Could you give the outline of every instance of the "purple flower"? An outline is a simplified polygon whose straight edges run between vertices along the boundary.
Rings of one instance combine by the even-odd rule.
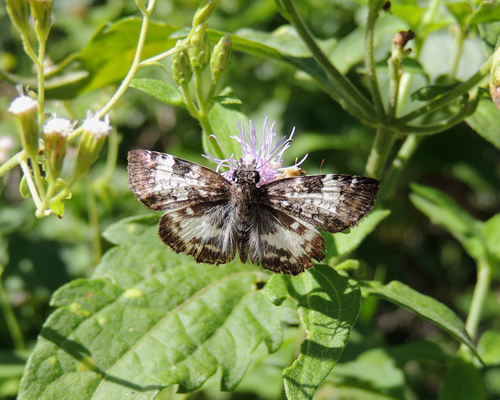
[[[243,122],[238,124],[239,136],[230,136],[241,144],[242,156],[241,161],[244,165],[253,166],[260,176],[260,180],[257,184],[258,187],[284,176],[283,173],[287,168],[295,168],[306,160],[307,154],[302,160],[291,167],[285,168],[282,167],[284,152],[290,147],[295,127],[289,137],[282,137],[273,147],[273,141],[277,134],[274,130],[275,122],[270,126],[266,114],[263,129],[263,136],[262,141],[258,143],[256,132],[252,121],[250,119],[250,134],[245,133]],[[230,169],[220,174],[230,181],[237,164],[233,154],[228,158],[224,159],[216,159],[211,155],[202,155],[217,164],[216,172],[222,167]]]

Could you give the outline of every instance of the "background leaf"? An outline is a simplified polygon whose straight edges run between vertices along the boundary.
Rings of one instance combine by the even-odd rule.
[[[500,127],[500,113],[493,102],[489,99],[481,99],[475,113],[464,120],[481,136],[492,144],[498,149],[500,149],[500,135],[498,130],[491,127]]]
[[[253,266],[232,263],[220,267],[197,264],[189,257],[174,254],[162,244],[157,235],[157,216],[127,219],[114,225],[106,232],[106,238],[119,246],[107,252],[91,280],[78,279],[62,287],[53,296],[52,305],[58,307],[45,324],[37,344],[28,362],[28,371],[21,384],[19,399],[43,399],[66,398],[113,400],[132,396],[136,399],[152,399],[164,387],[179,383],[179,392],[189,392],[197,389],[220,368],[222,372],[222,390],[232,390],[240,382],[258,344],[264,341],[269,352],[275,352],[282,343],[281,312],[285,309],[271,304],[255,284],[268,276]]]
[[[432,188],[418,185],[413,183],[411,187],[413,191],[410,195],[410,199],[415,206],[429,217],[433,223],[445,227],[464,247],[471,257],[477,261],[486,259],[488,256],[488,250],[480,229],[481,223],[473,218],[456,204],[452,199],[440,191]]]
[[[439,400],[468,400],[472,399],[477,400],[481,400],[485,399],[485,394],[479,370],[471,361],[464,360],[460,358],[456,358],[453,362],[444,381],[443,386],[439,394]]]
[[[364,297],[369,296],[374,296],[391,302],[401,307],[406,308],[421,317],[435,324],[447,332],[462,343],[468,346],[473,352],[477,354],[474,346],[467,332],[463,323],[453,311],[443,304],[432,298],[421,294],[400,282],[394,281],[384,286],[378,282],[371,281],[361,282]]]
[[[149,94],[153,96],[159,100],[167,104],[174,106],[186,106],[181,92],[178,89],[167,83],[159,80],[151,79],[135,79],[131,81],[130,87],[138,89]]]
[[[356,281],[339,275],[333,268],[323,265],[316,265],[314,268],[294,277],[288,278],[287,289],[291,297],[298,302],[298,309],[301,322],[307,333],[307,338],[301,345],[299,358],[283,372],[286,394],[289,399],[312,399],[315,391],[324,381],[336,363],[349,338],[350,331],[357,318],[360,305],[360,291]]]

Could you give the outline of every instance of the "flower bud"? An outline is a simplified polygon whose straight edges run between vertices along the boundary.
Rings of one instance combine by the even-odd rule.
[[[217,9],[220,6],[221,0],[203,0],[199,6],[194,16],[192,26],[195,27],[205,22]]]
[[[217,81],[229,71],[231,60],[231,55],[232,51],[230,35],[228,32],[218,43],[215,47],[210,61],[210,68],[214,81]]]
[[[37,113],[38,102],[29,96],[19,96],[11,102],[8,111],[14,114],[18,131],[20,135],[23,148],[33,160],[38,156],[38,136]]]
[[[41,40],[46,41],[50,31],[52,23],[51,18],[53,0],[29,0],[30,7],[33,18],[35,22],[35,29],[37,34]]]
[[[68,119],[54,117],[54,118],[46,121],[42,128],[42,135],[45,145],[46,165],[48,173],[52,181],[56,181],[60,174],[63,160],[65,156],[66,152],[67,137],[73,130],[73,125]]]
[[[179,51],[173,55],[173,61],[172,65],[173,77],[176,82],[180,85],[186,84],[190,82],[192,77],[192,70],[187,51],[183,50],[184,51]],[[176,44],[180,46],[180,41]]]
[[[208,35],[205,33],[200,41],[195,45],[187,50],[189,55],[191,65],[194,70],[202,71],[208,66],[210,59],[210,47],[209,42]]]
[[[26,0],[6,0],[6,6],[8,14],[11,20],[18,30],[27,36],[29,29],[29,14],[28,5]]]
[[[109,124],[110,120],[107,114],[102,122],[97,115],[93,116],[91,112],[88,112],[86,121],[82,124],[83,131],[78,150],[74,173],[74,178],[79,177],[87,173],[91,166],[97,159],[105,140],[112,128]]]
[[[190,33],[189,38],[190,36],[190,40],[189,42],[191,46],[197,45],[203,38],[206,32],[207,26],[208,28],[208,23],[204,23],[200,25],[199,25]]]

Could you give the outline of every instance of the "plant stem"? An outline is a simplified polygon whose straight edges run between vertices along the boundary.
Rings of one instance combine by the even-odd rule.
[[[365,63],[370,89],[376,112],[381,120],[385,112],[379,86],[374,57],[374,37],[375,25],[379,15],[379,8],[375,5],[370,7],[368,15],[365,37]]]
[[[196,107],[192,100],[188,85],[189,84],[185,83],[181,85],[181,90],[187,108],[189,112],[194,118],[199,119],[200,119],[201,115],[199,110]]]
[[[35,184],[33,180],[33,176],[30,167],[28,166],[26,158],[22,158],[20,161],[20,165],[23,171],[24,176],[26,179],[28,186],[29,189],[34,202],[37,209],[40,209],[41,203],[41,201]]]
[[[482,311],[491,281],[491,275],[492,267],[488,260],[480,260],[478,263],[477,280],[472,299],[466,324],[466,329],[473,341],[475,339],[481,316]]]
[[[86,184],[87,196],[87,200],[89,220],[91,229],[91,247],[93,255],[93,261],[92,265],[95,267],[100,261],[102,252],[101,249],[100,235],[98,214],[96,201],[93,186],[89,176],[87,175],[85,180]]]
[[[400,118],[395,121],[397,125],[402,125],[410,121],[428,113],[433,112],[449,103],[468,91],[479,83],[484,78],[489,75],[493,57],[490,57],[483,65],[478,72],[458,86],[454,89],[437,99],[420,108],[419,108]]]
[[[297,32],[309,49],[313,57],[332,81],[334,83],[337,94],[335,100],[339,102],[343,107],[358,118],[362,119],[366,119],[374,122],[378,120],[376,113],[372,106],[363,96],[354,85],[337,70],[317,44],[295,8],[292,0],[283,0],[282,3],[287,13],[286,17],[290,17],[290,21],[295,28]]]
[[[408,135],[400,149],[390,168],[384,177],[384,181],[381,187],[378,199],[383,200],[390,197],[400,174],[406,166],[423,138],[424,136]]]
[[[455,40],[452,55],[450,69],[448,75],[448,79],[451,83],[455,79],[463,49],[463,44],[465,36],[464,28],[457,24],[456,27],[458,31]]]
[[[38,90],[38,125],[41,129],[44,119],[44,79],[45,81],[44,72],[44,62],[46,46],[46,42],[38,35],[38,59],[37,68]]]
[[[16,154],[3,164],[0,167],[0,178],[12,169],[19,164],[21,159],[25,159],[26,156],[27,158],[27,154],[25,150],[22,150]]]
[[[394,129],[387,127],[379,127],[377,130],[374,142],[366,165],[365,172],[366,175],[373,178],[378,179],[382,176],[383,170],[396,137],[396,131]]]
[[[4,289],[2,280],[0,279],[0,305],[2,309],[9,332],[13,340],[16,350],[22,350],[26,349],[23,336],[17,320],[7,296],[7,295]],[[4,267],[0,264],[0,278],[3,273]]]

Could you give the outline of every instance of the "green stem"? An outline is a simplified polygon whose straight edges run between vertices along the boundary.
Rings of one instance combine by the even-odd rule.
[[[378,179],[382,176],[383,170],[391,150],[396,137],[396,131],[394,129],[387,127],[379,127],[377,130],[374,142],[366,165],[365,172],[367,176]]]
[[[365,37],[365,63],[369,84],[369,86],[376,111],[380,119],[383,118],[385,111],[380,91],[374,57],[374,37],[375,25],[379,15],[379,8],[376,6],[372,6],[369,11],[367,21]]]
[[[27,154],[25,150],[22,150],[16,154],[3,164],[0,167],[0,178],[20,163],[20,160],[25,159],[26,156],[27,158]]]
[[[18,350],[22,350],[26,349],[23,336],[17,320],[7,296],[3,286],[2,280],[0,279],[0,304],[6,321],[7,327],[12,338],[16,349]],[[3,273],[4,267],[0,264],[0,278]]]
[[[43,200],[45,197],[45,188],[40,171],[40,167],[38,163],[33,159],[30,158],[30,159],[32,166],[33,173],[34,179],[35,182],[41,197]]]
[[[26,158],[22,158],[20,161],[20,165],[23,171],[24,176],[26,179],[28,186],[29,189],[34,202],[37,209],[40,209],[41,203],[41,201],[35,184],[33,180],[33,177],[32,172],[29,166],[28,166]]]
[[[335,98],[345,109],[358,118],[369,120],[373,122],[378,120],[377,115],[371,104],[367,101],[354,85],[338,71],[318,45],[299,15],[293,3],[293,0],[283,0],[282,3],[287,13],[285,17],[289,17],[290,21],[295,28],[297,32],[309,49],[313,57],[332,81],[334,83],[337,94]]]
[[[93,255],[93,266],[96,266],[100,261],[102,253],[101,246],[98,214],[96,201],[93,186],[89,176],[87,174],[86,180],[87,198],[89,221],[91,229],[91,247]]]
[[[128,88],[130,84],[140,67],[140,62],[145,43],[151,15],[156,0],[150,0],[148,7],[147,12],[143,14],[143,19],[137,47],[133,62],[126,76],[115,93],[105,106],[101,110],[99,113],[99,118],[101,118],[111,110],[111,109],[118,101]],[[76,131],[72,133],[75,134]]]
[[[378,199],[383,200],[391,196],[392,194],[398,178],[402,171],[406,166],[423,138],[424,136],[408,135],[392,164],[384,177],[384,181],[381,187]]]
[[[465,328],[473,341],[475,339],[480,320],[483,307],[488,293],[491,280],[491,275],[492,267],[488,261],[489,260],[480,260],[478,264],[477,279],[476,285],[474,291]]]
[[[206,116],[208,111],[207,109],[208,97],[206,100],[203,95],[202,80],[201,72],[197,68],[194,73],[194,81],[197,98],[197,100],[199,107],[199,111],[201,115]]]
[[[55,192],[57,180],[55,180],[50,182],[46,195],[44,197],[42,202],[40,206],[36,211],[36,215],[38,218],[42,218],[46,216],[50,215],[50,210],[48,213],[47,211],[51,198]]]
[[[461,25],[456,25],[458,32],[454,44],[451,61],[450,69],[448,75],[448,79],[451,83],[455,79],[463,49],[463,44],[465,37],[464,29]]]
[[[456,125],[474,113],[477,107],[478,103],[480,99],[479,95],[475,100],[471,102],[464,107],[456,114],[435,124],[418,126],[405,125],[401,127],[401,131],[405,133],[412,133],[416,135],[430,135],[438,133],[448,129]]]
[[[117,161],[118,153],[119,142],[120,142],[117,130],[113,129],[109,134],[108,143],[108,151],[105,169],[99,178],[94,182],[94,186],[101,187],[107,185],[111,179],[115,169]]]
[[[199,110],[196,107],[192,100],[188,85],[189,84],[185,83],[181,85],[181,91],[186,104],[187,108],[189,112],[194,118],[199,119],[200,119],[201,115]]]
[[[468,91],[479,83],[483,79],[489,75],[493,58],[491,56],[483,65],[478,72],[458,86],[454,89],[437,99],[420,108],[419,108],[400,118],[395,121],[400,126],[423,115],[433,112],[453,101]]]
[[[38,90],[38,124],[41,129],[44,118],[44,79],[45,81],[44,72],[44,62],[46,46],[46,42],[42,39],[40,39],[40,35],[36,35],[38,36],[38,59],[37,68]]]

